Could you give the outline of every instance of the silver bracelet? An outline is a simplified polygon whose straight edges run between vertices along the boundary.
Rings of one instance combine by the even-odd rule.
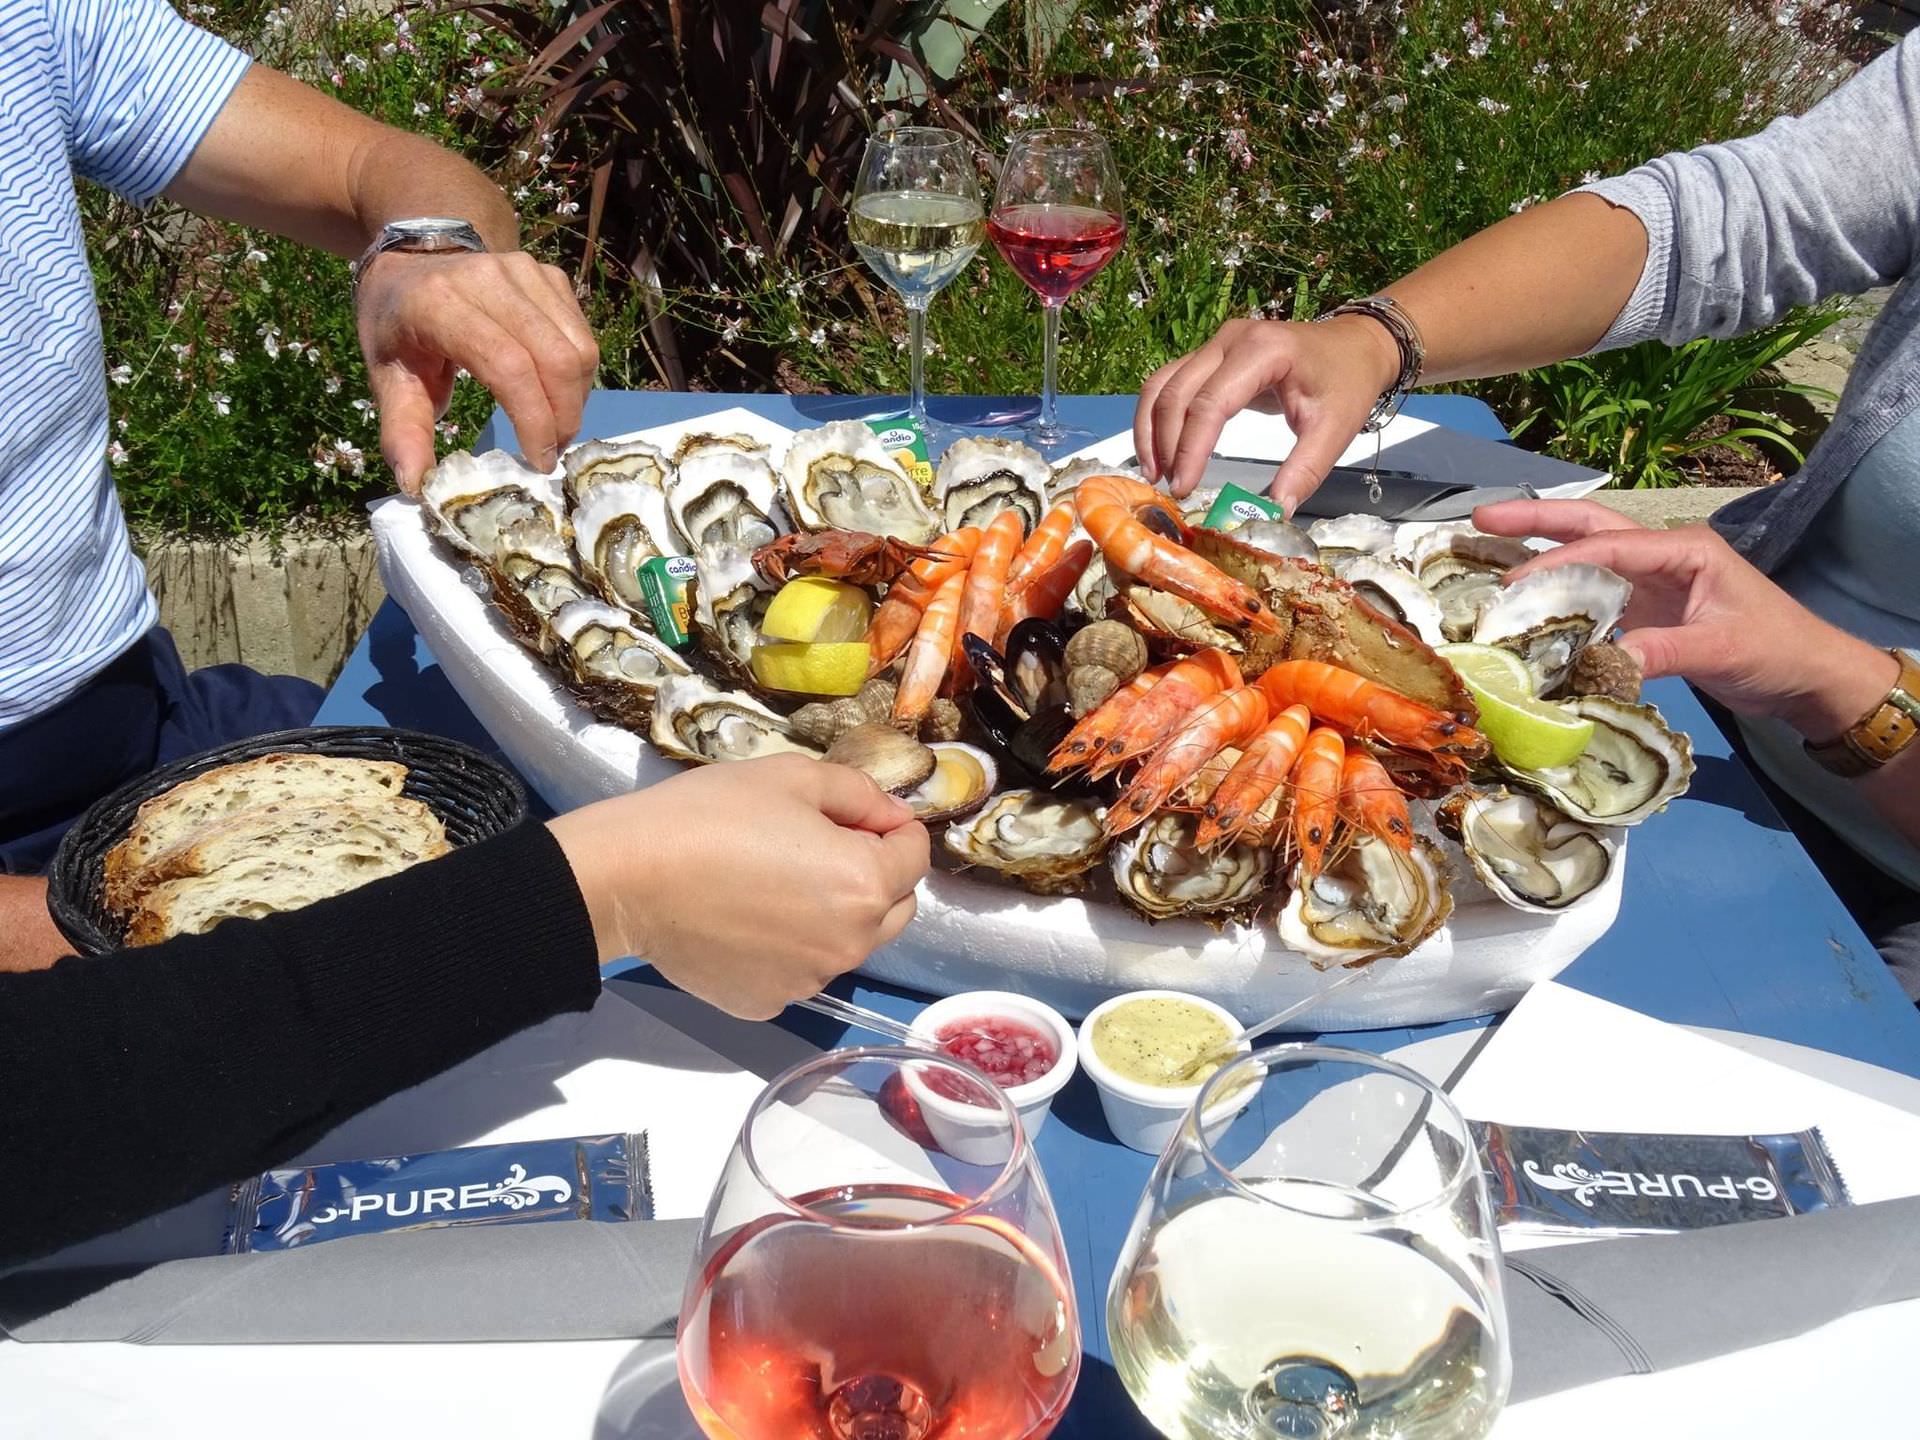
[[[1395,342],[1400,357],[1400,369],[1394,381],[1379,397],[1362,428],[1362,433],[1375,433],[1397,415],[1406,397],[1419,384],[1425,361],[1425,345],[1417,327],[1402,306],[1390,296],[1377,295],[1345,302],[1316,317],[1316,323],[1344,315],[1360,315],[1373,319],[1387,329]]]

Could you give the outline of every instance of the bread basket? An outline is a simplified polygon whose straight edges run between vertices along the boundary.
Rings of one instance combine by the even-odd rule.
[[[346,726],[291,729],[255,737],[184,758],[126,784],[91,806],[62,839],[48,873],[48,907],[54,922],[80,955],[99,955],[122,947],[122,921],[104,906],[103,858],[126,834],[141,804],[213,768],[281,753],[298,753],[402,763],[409,768],[403,794],[431,808],[445,826],[448,841],[455,846],[474,843],[505,831],[526,818],[529,800],[520,781],[503,763],[465,744],[418,731]]]

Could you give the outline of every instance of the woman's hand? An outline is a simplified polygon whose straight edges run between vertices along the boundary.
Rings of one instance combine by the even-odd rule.
[[[1283,413],[1296,437],[1294,449],[1278,469],[1268,492],[1292,514],[1317,488],[1365,422],[1374,404],[1399,375],[1399,350],[1385,326],[1364,316],[1346,315],[1318,324],[1245,320],[1231,321],[1197,351],[1156,371],[1143,385],[1135,417],[1136,453],[1151,479],[1168,478],[1173,495],[1184,496],[1196,486],[1227,420],[1247,406]]]
[[[742,1018],[769,1019],[795,1000],[810,996],[900,934],[915,914],[914,888],[929,866],[929,836],[907,807],[857,771],[804,758],[785,756],[702,767],[641,791],[590,806],[550,821],[586,898],[603,960],[638,954],[682,988]]]
[[[1812,741],[1830,741],[1879,703],[1898,678],[1898,664],[1890,655],[1816,617],[1767,579],[1705,524],[1661,531],[1647,529],[1592,501],[1508,501],[1476,509],[1473,523],[1491,534],[1540,537],[1567,542],[1514,570],[1510,579],[1580,561],[1617,571],[1634,585],[1620,643],[1636,657],[1647,676],[1682,675],[1738,713],[1779,717]]]

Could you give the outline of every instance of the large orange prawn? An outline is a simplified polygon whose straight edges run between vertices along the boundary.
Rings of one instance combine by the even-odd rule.
[[[1005,581],[1008,597],[1017,596],[1025,586],[1046,571],[1062,556],[1075,524],[1074,503],[1070,500],[1063,500],[1051,508],[1030,534],[1008,568]]]
[[[996,631],[1008,568],[1020,547],[1024,531],[1024,518],[1018,510],[1010,508],[999,513],[987,527],[974,554],[967,575],[958,617],[959,635],[974,634],[991,643]],[[957,668],[964,668],[964,658],[956,651]]]
[[[914,562],[891,586],[869,625],[866,638],[870,651],[869,678],[889,666],[914,637],[926,609],[942,585],[955,574],[966,574],[980,541],[982,532],[969,525],[939,538],[930,548],[934,553]]]
[[[1215,697],[1193,713],[1181,727],[1153,753],[1109,809],[1104,825],[1108,836],[1116,836],[1136,826],[1164,805],[1169,795],[1193,777],[1224,748],[1241,745],[1260,732],[1269,717],[1266,699],[1256,687],[1242,686]]]
[[[1144,671],[1079,720],[1050,755],[1048,769],[1052,772],[1065,771],[1086,763],[1105,750],[1106,744],[1134,707],[1172,667],[1173,661],[1165,665]]]
[[[949,576],[932,598],[909,645],[905,666],[897,687],[892,716],[897,724],[916,726],[938,695],[940,685],[959,649],[958,616],[969,573],[963,569]]]
[[[1308,879],[1319,875],[1336,818],[1346,747],[1340,733],[1324,725],[1310,732],[1292,772],[1293,801],[1292,831],[1302,873]]]
[[[1373,835],[1402,851],[1411,851],[1413,844],[1412,818],[1405,797],[1378,759],[1361,746],[1348,748],[1344,758],[1339,797],[1339,816],[1357,830]]]
[[[1195,844],[1203,849],[1241,838],[1259,825],[1261,809],[1291,773],[1313,723],[1305,706],[1294,705],[1272,715],[1263,728],[1245,745],[1242,755],[1205,802]]]
[[[1010,587],[1002,608],[994,637],[994,647],[1004,653],[1012,630],[1023,620],[1034,616],[1053,617],[1059,614],[1067,598],[1091,562],[1094,547],[1089,540],[1076,541],[1044,569],[1028,578],[1028,582],[1016,591]]]
[[[1093,757],[1086,773],[1095,779],[1153,750],[1205,700],[1224,691],[1240,687],[1244,682],[1236,661],[1227,652],[1209,648],[1175,663],[1145,696],[1132,705],[1116,731],[1107,740],[1104,752]]]
[[[1479,732],[1450,715],[1416,702],[1342,667],[1314,660],[1290,660],[1276,663],[1260,675],[1257,682],[1275,709],[1303,703],[1316,719],[1355,736],[1424,751],[1444,753],[1466,759],[1482,757],[1489,747]]]
[[[1149,485],[1125,475],[1102,474],[1082,480],[1073,498],[1079,521],[1102,552],[1111,569],[1151,587],[1177,595],[1217,617],[1240,622],[1264,633],[1281,633],[1281,624],[1254,589],[1232,578],[1179,542],[1144,522],[1142,516],[1150,514],[1175,535],[1186,535],[1185,522],[1169,498]]]

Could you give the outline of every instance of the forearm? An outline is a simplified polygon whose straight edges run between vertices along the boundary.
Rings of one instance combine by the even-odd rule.
[[[1899,677],[1899,664],[1888,652],[1835,628],[1825,644],[1805,648],[1808,683],[1804,693],[1784,701],[1777,714],[1805,738],[1821,743],[1837,737],[1879,706]],[[1914,746],[1882,767],[1852,782],[1892,827],[1913,844],[1920,845],[1920,746]]]
[[[1645,266],[1647,234],[1638,217],[1593,195],[1572,194],[1526,211],[1460,242],[1385,290],[1415,319],[1427,347],[1425,382],[1436,383],[1508,373],[1586,353],[1601,339],[1632,294]]]
[[[46,903],[46,882],[41,877],[21,876],[0,876],[0,972],[36,970],[46,968],[71,950],[51,920]]]

